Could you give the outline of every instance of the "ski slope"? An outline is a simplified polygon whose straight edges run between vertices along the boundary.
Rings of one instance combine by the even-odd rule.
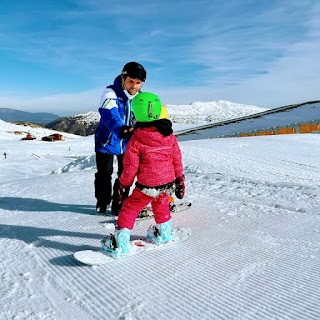
[[[53,320],[90,319],[160,319],[183,320],[187,319],[288,320],[318,320],[320,316],[320,200],[320,160],[319,156],[320,134],[289,135],[240,138],[227,138],[180,142],[185,169],[187,190],[185,199],[192,202],[192,208],[173,216],[174,226],[185,226],[193,229],[188,241],[98,267],[84,266],[74,260],[73,253],[79,250],[99,248],[100,240],[110,229],[102,227],[115,222],[112,218],[95,214],[93,137],[80,137],[69,135],[62,142],[24,141],[2,129],[0,133],[1,146],[0,155],[0,260],[0,319],[48,319]],[[136,223],[133,235],[144,235],[152,220],[144,220]],[[7,152],[7,160],[1,155]]]
[[[296,127],[300,124],[314,122],[319,123],[320,117],[320,101],[311,101],[305,103],[293,105],[285,106],[248,115],[243,116],[236,119],[227,120],[220,122],[207,124],[197,128],[188,128],[183,130],[179,130],[176,134],[178,135],[179,141],[183,141],[203,139],[232,136],[240,136],[241,133],[247,133],[257,131],[261,131],[269,129],[276,129],[280,127],[287,127],[289,126]]]

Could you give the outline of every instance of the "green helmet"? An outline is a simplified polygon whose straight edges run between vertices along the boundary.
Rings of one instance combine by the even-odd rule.
[[[149,122],[160,119],[160,115],[162,107],[161,102],[158,96],[155,94],[147,92],[143,92],[138,94],[133,98],[132,103],[132,110],[135,117],[138,122]]]

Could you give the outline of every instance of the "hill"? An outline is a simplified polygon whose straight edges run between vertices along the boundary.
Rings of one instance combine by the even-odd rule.
[[[22,111],[8,108],[0,108],[0,119],[5,121],[24,122],[30,122],[44,125],[58,118],[59,118],[59,116],[55,114],[43,112],[41,113],[35,113]]]
[[[99,122],[100,116],[98,112],[87,112],[89,113],[75,115],[73,116],[60,118],[53,121],[46,125],[46,127],[54,130],[66,132],[71,133],[82,136],[86,136],[94,134],[96,128]]]

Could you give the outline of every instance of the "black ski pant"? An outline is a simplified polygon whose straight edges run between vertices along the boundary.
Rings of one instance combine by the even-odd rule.
[[[95,175],[95,179],[94,183],[95,189],[95,196],[100,205],[106,206],[110,204],[112,199],[112,183],[113,165],[114,155],[101,153],[96,152],[96,165],[97,171]],[[117,176],[120,177],[123,170],[123,154],[121,155],[116,155],[117,159],[118,167]],[[119,187],[119,179],[117,178],[114,184],[113,190],[113,194],[117,195]]]

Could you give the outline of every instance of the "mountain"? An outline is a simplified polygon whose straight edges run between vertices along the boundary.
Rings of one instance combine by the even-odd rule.
[[[60,118],[53,121],[47,124],[46,127],[54,130],[72,133],[77,135],[86,136],[94,134],[96,128],[99,122],[100,116],[98,112],[87,112],[89,113],[75,115],[73,116]]]
[[[219,100],[220,101],[204,102],[197,102],[187,105],[166,105],[169,115],[170,120],[174,123],[187,124],[204,124],[217,122],[232,119],[257,113],[267,110],[267,109],[249,105],[240,104]],[[93,134],[98,124],[100,117],[99,112],[87,112],[89,113],[75,115],[70,117],[59,118],[47,124],[46,127],[54,130],[67,132],[79,135],[85,136]]]
[[[29,122],[36,123],[44,125],[51,122],[56,119],[60,117],[59,116],[55,114],[42,112],[40,113],[35,113],[22,111],[8,108],[0,108],[0,119],[4,120],[4,121],[25,122]]]
[[[218,122],[241,117],[247,116],[253,114],[262,112],[268,110],[267,108],[263,108],[255,106],[235,103],[229,101],[219,100],[218,101],[206,102],[194,102],[188,105],[166,105],[171,120],[175,123],[202,124]]]

